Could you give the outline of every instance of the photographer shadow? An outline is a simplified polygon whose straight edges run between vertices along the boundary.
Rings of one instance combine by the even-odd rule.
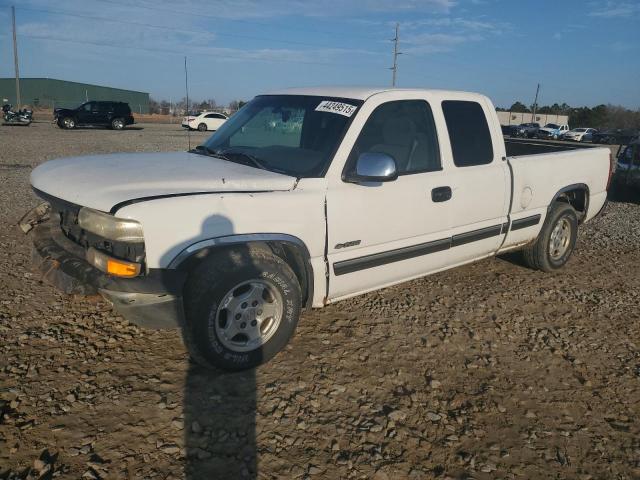
[[[255,369],[236,372],[214,370],[201,366],[191,359],[186,375],[183,402],[185,461],[184,472],[187,480],[244,479],[257,479],[256,411],[257,405]],[[190,242],[192,244],[205,239],[210,232],[216,232],[216,236],[233,235],[233,224],[227,217],[220,215],[212,215],[203,222],[201,234]],[[242,251],[243,246],[234,246],[235,251]],[[202,255],[201,261],[206,261],[206,255]],[[211,318],[215,317],[214,305]]]

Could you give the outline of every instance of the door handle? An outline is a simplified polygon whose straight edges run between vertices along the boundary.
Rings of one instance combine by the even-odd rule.
[[[431,193],[431,197],[433,202],[442,202],[450,200],[452,197],[452,190],[448,185],[443,187],[439,187],[432,189]]]

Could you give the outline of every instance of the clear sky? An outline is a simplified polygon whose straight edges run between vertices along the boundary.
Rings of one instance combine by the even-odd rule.
[[[0,0],[0,77],[13,76],[10,5],[16,5],[21,75],[27,77],[49,77],[147,91],[157,100],[184,97],[183,55],[188,55],[191,98],[199,100],[212,98],[223,105],[234,99],[248,99],[259,93],[286,86],[334,85],[390,85],[394,22],[400,22],[399,86],[474,90],[489,95],[498,106],[508,107],[517,99],[531,105],[537,82],[542,83],[539,104],[568,103],[574,106],[612,103],[640,109],[640,0],[579,1],[575,0],[201,0]]]

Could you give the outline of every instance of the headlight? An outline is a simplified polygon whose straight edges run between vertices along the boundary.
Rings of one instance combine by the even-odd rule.
[[[144,241],[142,226],[140,223],[134,220],[118,218],[111,215],[85,207],[80,209],[78,216],[78,223],[80,227],[86,230],[109,240],[134,243]]]

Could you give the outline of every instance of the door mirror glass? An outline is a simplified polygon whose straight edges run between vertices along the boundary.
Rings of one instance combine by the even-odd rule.
[[[354,171],[347,175],[345,180],[352,183],[371,182],[385,182],[397,179],[398,173],[395,160],[389,155],[381,152],[365,152],[360,155],[357,160]]]

